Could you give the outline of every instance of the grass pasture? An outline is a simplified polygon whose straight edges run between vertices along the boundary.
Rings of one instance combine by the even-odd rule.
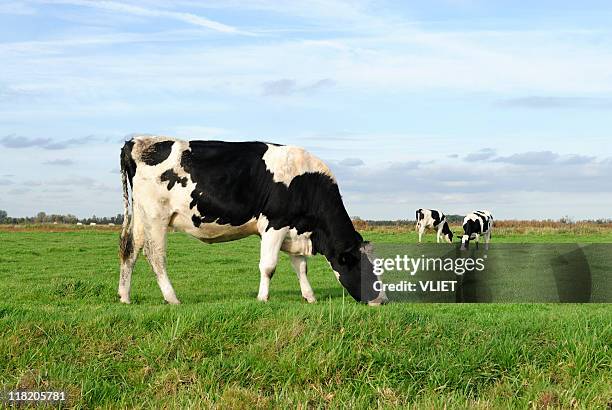
[[[282,407],[321,408],[350,406],[360,408],[414,407],[439,408],[610,408],[612,401],[612,309],[609,304],[393,304],[374,309],[355,304],[343,291],[321,256],[310,259],[309,276],[319,303],[311,306],[302,301],[297,280],[284,255],[271,284],[270,301],[266,305],[255,301],[259,278],[257,267],[259,238],[250,238],[226,244],[205,245],[181,233],[169,234],[168,272],[182,305],[165,306],[153,274],[142,256],[133,275],[132,306],[119,305],[116,294],[118,274],[117,230],[100,228],[40,230],[33,228],[0,229],[0,289],[4,297],[0,304],[0,381],[3,389],[66,390],[72,407],[131,407],[257,408]],[[606,227],[574,232],[556,231],[551,227],[519,232],[510,227],[494,234],[493,242],[612,242],[612,230]],[[411,229],[389,228],[363,231],[365,238],[377,242],[416,241]]]

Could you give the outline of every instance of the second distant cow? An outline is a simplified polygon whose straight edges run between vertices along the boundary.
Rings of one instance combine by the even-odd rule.
[[[439,244],[441,237],[448,243],[452,243],[453,235],[448,223],[445,215],[441,211],[433,209],[421,209],[416,210],[416,225],[415,229],[417,230],[419,237],[419,244],[422,240],[422,235],[427,229],[436,230],[436,239]]]

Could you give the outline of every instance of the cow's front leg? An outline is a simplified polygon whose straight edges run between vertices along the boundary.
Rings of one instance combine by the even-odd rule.
[[[307,277],[307,260],[305,256],[299,256],[291,255],[290,257],[292,265],[298,277],[302,295],[305,300],[309,303],[315,303],[316,299],[313,291]]]
[[[260,301],[267,302],[269,298],[269,285],[277,264],[280,250],[283,242],[288,232],[288,228],[282,228],[278,230],[271,228],[261,234],[260,263],[259,261],[260,277],[260,284],[257,299]]]

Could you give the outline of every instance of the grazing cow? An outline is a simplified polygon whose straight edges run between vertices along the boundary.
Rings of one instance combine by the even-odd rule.
[[[462,238],[462,242],[461,249],[464,250],[468,248],[470,239],[475,239],[478,248],[479,238],[482,234],[485,238],[485,249],[488,250],[493,226],[493,216],[488,210],[481,210],[479,211],[475,211],[465,216],[463,223],[464,234]]]
[[[340,193],[333,175],[322,161],[301,148],[256,142],[184,141],[166,137],[151,137],[139,136],[125,143],[120,154],[125,216],[120,241],[121,268],[118,293],[122,302],[129,303],[131,275],[138,254],[142,247],[154,271],[165,300],[173,305],[179,303],[166,272],[166,233],[169,227],[184,231],[207,243],[230,241],[253,235],[261,236],[259,268],[261,277],[257,300],[267,301],[269,297],[269,284],[276,267],[280,249],[288,254],[299,281],[302,295],[310,304],[316,300],[307,277],[307,256],[321,254],[325,256],[339,281],[356,300],[375,305],[386,302],[385,294],[374,291],[373,283],[377,281],[369,255],[371,247],[354,228],[342,202]],[[132,190],[132,218],[128,223],[129,194],[128,183]]]
[[[453,235],[452,231],[451,231],[445,215],[438,210],[430,209],[418,209],[416,212],[416,225],[415,229],[418,231],[419,239],[419,243],[422,241],[422,236],[426,229],[435,229],[437,232],[436,238],[438,243],[440,242],[440,238],[443,237],[448,243],[452,243]]]

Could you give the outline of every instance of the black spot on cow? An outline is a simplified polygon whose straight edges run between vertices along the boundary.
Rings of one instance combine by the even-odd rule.
[[[443,227],[442,228],[442,234],[444,235],[448,235],[450,241],[452,242],[453,237],[454,235],[450,228],[448,223],[444,223]]]
[[[183,151],[181,159],[181,165],[196,185],[195,189],[191,192],[191,208],[196,207],[201,217],[200,223],[216,222],[220,224],[242,225],[260,214],[256,212],[262,209],[263,198],[259,198],[257,186],[268,182],[265,174],[266,170],[262,158],[267,148],[266,144],[256,142],[232,143],[226,143],[214,141],[190,141],[190,150]],[[271,173],[268,181],[272,182]]]
[[[485,215],[478,212],[474,213],[481,219],[482,223],[482,232],[485,232],[489,230],[489,220]]]
[[[481,232],[481,226],[478,220],[474,220],[470,219],[463,224],[464,234],[470,237],[474,234],[478,233],[479,235]]]
[[[350,220],[346,214],[337,185],[329,176],[321,173],[306,173],[295,177],[288,188],[284,183],[273,181],[273,175],[266,167],[263,157],[268,148],[266,144],[257,142],[232,143],[212,141],[190,141],[190,150],[183,151],[181,165],[197,185],[191,195],[190,208],[197,207],[203,223],[215,222],[221,224],[242,225],[261,214],[265,214],[269,221],[268,229],[289,226],[297,229],[299,233],[316,230],[315,221],[321,219],[321,215],[326,215],[329,223],[335,222],[334,217],[338,217],[336,225],[348,224]]]
[[[166,160],[169,156],[171,152],[174,141],[161,141],[163,142],[158,142],[151,145],[144,150],[141,155],[141,160],[146,164],[152,166],[156,165]]]
[[[171,190],[177,182],[178,183],[182,186],[185,187],[187,186],[187,181],[188,181],[186,177],[180,177],[172,170],[174,169],[169,169],[162,173],[159,180],[163,181],[161,182],[168,181],[167,190]]]
[[[435,210],[431,210],[431,215],[434,221],[433,225],[436,227],[440,224],[442,218],[442,214]]]
[[[417,222],[424,218],[424,216],[423,209],[418,209],[416,212],[416,220]]]

